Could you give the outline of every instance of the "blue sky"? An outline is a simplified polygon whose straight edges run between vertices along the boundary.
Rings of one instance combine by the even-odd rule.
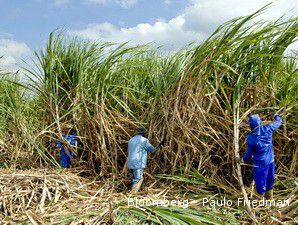
[[[248,15],[273,0],[252,0],[248,1],[230,0],[0,0],[0,56],[5,56],[0,59],[0,66],[6,68],[17,68],[20,63],[21,59],[28,59],[34,51],[44,47],[50,32],[59,29],[64,29],[66,34],[72,36],[78,36],[85,39],[110,41],[119,43],[128,41],[132,44],[142,44],[150,42],[157,46],[163,46],[163,50],[169,52],[178,50],[193,41],[201,42],[220,24],[235,17]],[[298,15],[297,0],[277,0],[269,10],[258,19],[273,20],[286,13],[288,17]]]
[[[0,37],[7,37],[12,38],[17,41],[25,42],[30,48],[37,49],[45,42],[50,32],[58,28],[67,29],[78,29],[83,28],[89,24],[94,23],[100,23],[109,22],[116,25],[129,27],[141,23],[154,23],[155,20],[161,18],[167,20],[179,14],[184,7],[189,3],[186,1],[177,0],[173,1],[168,5],[166,1],[154,0],[147,0],[139,1],[135,4],[125,6],[114,2],[108,2],[100,4],[92,1],[68,0],[70,1],[62,0],[0,0],[1,5],[0,10],[1,19],[0,28]]]

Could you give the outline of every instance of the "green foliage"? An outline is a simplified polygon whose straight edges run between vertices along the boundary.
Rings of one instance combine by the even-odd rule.
[[[133,133],[134,129],[139,125],[148,126],[154,143],[158,143],[163,136],[168,150],[158,154],[157,158],[163,160],[161,164],[157,162],[151,166],[159,172],[165,172],[164,165],[170,165],[173,172],[178,165],[186,171],[200,163],[196,151],[204,158],[212,151],[217,151],[217,156],[227,164],[231,164],[230,149],[233,114],[236,108],[240,108],[240,113],[256,108],[267,113],[269,108],[276,110],[283,108],[290,128],[295,130],[292,125],[297,119],[297,61],[295,51],[290,59],[285,57],[286,48],[297,39],[297,19],[284,20],[280,19],[273,22],[253,22],[268,6],[246,17],[234,19],[222,25],[205,41],[199,45],[170,55],[164,55],[149,46],[130,46],[126,43],[120,45],[109,43],[84,41],[77,38],[70,38],[61,33],[51,33],[46,48],[36,53],[35,69],[27,68],[26,73],[31,81],[28,85],[30,96],[24,95],[26,88],[14,81],[6,85],[6,80],[2,77],[1,124],[2,133],[8,132],[13,126],[18,132],[29,134],[30,140],[22,139],[27,143],[24,152],[36,153],[36,161],[41,157],[47,162],[58,155],[55,150],[48,147],[50,142],[61,136],[60,123],[69,123],[77,130],[80,137],[81,147],[80,152],[81,160],[93,169],[98,168],[104,174],[111,172],[119,174],[126,160],[126,142]],[[8,121],[14,121],[22,125],[9,125]]]

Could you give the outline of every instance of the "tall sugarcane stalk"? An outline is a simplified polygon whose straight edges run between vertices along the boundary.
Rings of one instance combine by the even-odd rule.
[[[243,183],[243,179],[242,175],[240,162],[237,159],[236,162],[236,172],[239,184],[245,203],[246,208],[249,215],[253,221],[257,223],[254,212],[250,206],[248,199],[248,196]],[[239,102],[234,109],[233,115],[234,121],[234,148],[235,158],[238,159],[240,158],[239,149],[239,129],[241,122],[241,120],[239,116]]]

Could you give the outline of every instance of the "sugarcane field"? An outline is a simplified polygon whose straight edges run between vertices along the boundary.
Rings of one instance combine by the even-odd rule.
[[[298,224],[298,53],[297,49],[298,23],[298,6],[296,0],[258,1],[244,2],[232,0],[139,1],[135,0],[29,1],[3,0],[0,4],[0,14],[4,19],[0,24],[0,225],[28,224],[39,225],[47,224],[84,225],[102,224],[139,225],[228,225],[245,224],[284,225]]]

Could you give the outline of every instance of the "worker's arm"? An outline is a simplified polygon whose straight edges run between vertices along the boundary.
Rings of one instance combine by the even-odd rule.
[[[70,141],[70,144],[69,145],[71,149],[70,154],[72,158],[76,158],[76,153],[74,153],[77,151],[77,143],[78,145],[77,137],[76,135],[72,135],[72,137]],[[75,150],[75,152],[73,151]]]
[[[253,152],[253,146],[247,142],[247,149],[245,155],[243,157],[243,161],[248,161],[252,158]]]
[[[77,147],[77,136],[75,135],[71,135],[70,138],[71,136],[69,144],[71,147]]]
[[[280,127],[282,123],[282,117],[278,115],[275,115],[274,117],[275,121],[272,123],[267,125],[270,127],[271,131],[274,131]]]
[[[145,148],[147,152],[149,152],[154,153],[155,151],[155,149],[150,143],[148,139],[145,143]]]

